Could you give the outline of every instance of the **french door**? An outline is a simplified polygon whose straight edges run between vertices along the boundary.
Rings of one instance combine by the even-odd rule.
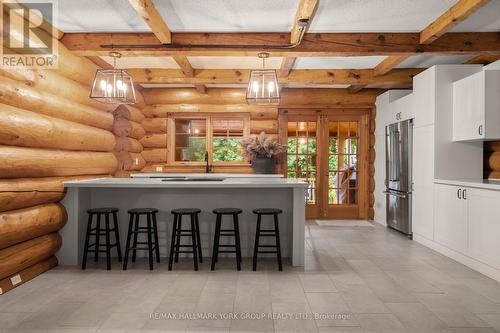
[[[329,110],[280,110],[280,141],[288,145],[287,157],[281,160],[281,168],[286,177],[304,180],[309,184],[306,196],[306,217],[320,219],[355,219],[366,218],[368,214],[367,200],[368,196],[368,128],[369,110],[361,109],[350,110],[338,109]]]

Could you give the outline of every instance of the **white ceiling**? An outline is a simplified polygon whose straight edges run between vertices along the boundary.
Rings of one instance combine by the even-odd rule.
[[[258,32],[290,32],[299,0],[153,0],[154,4],[172,31],[225,32],[239,32],[243,31]],[[458,0],[320,0],[318,8],[309,30],[311,32],[367,32],[371,31],[394,32],[415,32],[421,30],[454,4]],[[148,27],[126,0],[58,0],[59,18],[56,26],[65,32],[150,32]],[[500,31],[500,0],[491,0],[492,1],[452,31]]]
[[[188,59],[191,64],[194,68],[205,69],[255,69],[262,68],[262,60],[257,57],[248,57],[228,56],[224,57],[212,56],[189,56]],[[281,67],[282,57],[271,57],[265,60],[265,65],[267,69],[277,69]]]
[[[385,58],[384,56],[365,56],[363,57],[302,57],[297,59],[294,65],[294,69],[330,69],[334,68],[339,69],[361,69],[372,68],[375,66]]]
[[[408,58],[397,66],[395,68],[427,68],[439,64],[461,64],[473,57],[469,55],[459,55],[457,56],[413,56]]]

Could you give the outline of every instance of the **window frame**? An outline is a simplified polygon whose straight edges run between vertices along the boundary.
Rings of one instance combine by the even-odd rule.
[[[250,113],[232,113],[228,115],[227,113],[202,113],[204,112],[186,113],[182,113],[171,113],[167,114],[168,127],[167,132],[168,137],[167,144],[167,148],[168,154],[167,159],[167,163],[171,165],[182,166],[205,166],[205,162],[181,161],[175,161],[175,119],[205,119],[206,123],[206,135],[207,149],[209,156],[208,164],[219,166],[249,166],[250,162],[249,158],[245,158],[245,160],[240,162],[213,162],[213,119],[230,119],[243,120],[243,139],[250,137]]]

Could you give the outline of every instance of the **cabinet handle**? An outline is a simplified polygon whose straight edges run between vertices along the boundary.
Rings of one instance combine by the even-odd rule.
[[[463,189],[462,194],[462,196],[464,200],[467,200],[466,193],[466,189]]]
[[[479,135],[483,135],[483,125],[479,125],[478,130]]]
[[[458,189],[457,192],[457,197],[460,199],[462,199],[461,195],[462,189]]]

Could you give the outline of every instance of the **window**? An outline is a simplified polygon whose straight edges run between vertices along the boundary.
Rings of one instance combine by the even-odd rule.
[[[221,162],[244,162],[245,158],[241,155],[242,149],[240,144],[244,136],[244,121],[240,119],[235,119],[213,118],[212,121],[212,158],[214,163]]]
[[[171,160],[175,162],[187,163],[191,162],[196,163],[205,163],[205,154],[208,153],[210,164],[243,163],[249,163],[241,154],[242,150],[240,143],[243,139],[249,135],[249,131],[250,119],[248,114],[235,114],[230,116],[218,114],[197,114],[190,116],[184,114],[181,116],[173,116],[171,119],[171,129],[174,133],[173,138],[173,155]]]

